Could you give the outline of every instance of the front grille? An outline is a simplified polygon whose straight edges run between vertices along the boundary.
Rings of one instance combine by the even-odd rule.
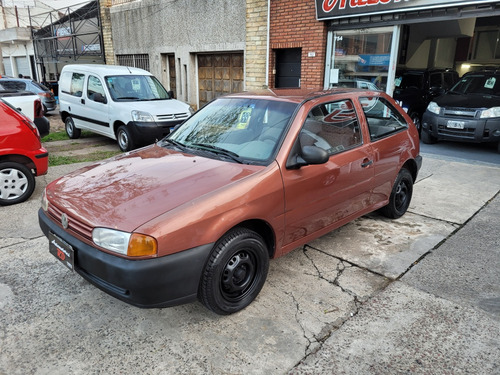
[[[478,112],[479,111],[475,109],[457,108],[449,107],[451,108],[444,108],[443,112],[444,116],[448,116],[460,118],[475,118]]]
[[[92,227],[85,224],[80,221],[74,217],[66,213],[68,220],[68,227],[67,231],[71,232],[90,241],[92,240]],[[61,221],[61,217],[63,212],[53,205],[54,204],[49,203],[48,209],[47,213],[50,218],[61,227],[62,227]]]
[[[475,131],[476,129],[473,127],[466,127],[463,129],[452,129],[448,128],[444,125],[439,125],[438,128],[438,134],[442,135],[451,136],[474,139]]]
[[[187,119],[189,116],[189,114],[187,113],[177,113],[175,114],[168,114],[158,115],[157,117],[159,121],[166,121],[183,120]]]

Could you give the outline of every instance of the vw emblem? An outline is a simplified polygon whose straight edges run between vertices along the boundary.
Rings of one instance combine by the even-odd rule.
[[[64,229],[67,229],[68,228],[68,224],[69,224],[67,215],[64,212],[61,216],[61,223]]]

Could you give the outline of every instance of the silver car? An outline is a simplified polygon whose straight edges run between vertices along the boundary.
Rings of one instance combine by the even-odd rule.
[[[40,97],[43,106],[44,114],[48,112],[56,109],[57,103],[53,93],[45,86],[31,79],[23,78],[1,78],[0,83],[5,90],[24,91],[28,91],[36,94]]]

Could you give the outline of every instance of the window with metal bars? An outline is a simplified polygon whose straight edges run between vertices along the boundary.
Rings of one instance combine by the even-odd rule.
[[[118,65],[125,66],[135,67],[143,69],[150,72],[149,55],[147,54],[129,54],[127,55],[116,55]]]

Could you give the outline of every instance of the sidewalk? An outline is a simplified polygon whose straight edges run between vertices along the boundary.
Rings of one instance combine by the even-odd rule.
[[[292,374],[500,374],[500,239],[498,228],[500,213],[500,194],[498,194],[460,229],[435,248],[399,279],[360,308],[359,313],[328,338],[318,352],[307,357],[289,373]],[[445,189],[449,194],[451,186]],[[463,183],[471,183],[472,178]]]

